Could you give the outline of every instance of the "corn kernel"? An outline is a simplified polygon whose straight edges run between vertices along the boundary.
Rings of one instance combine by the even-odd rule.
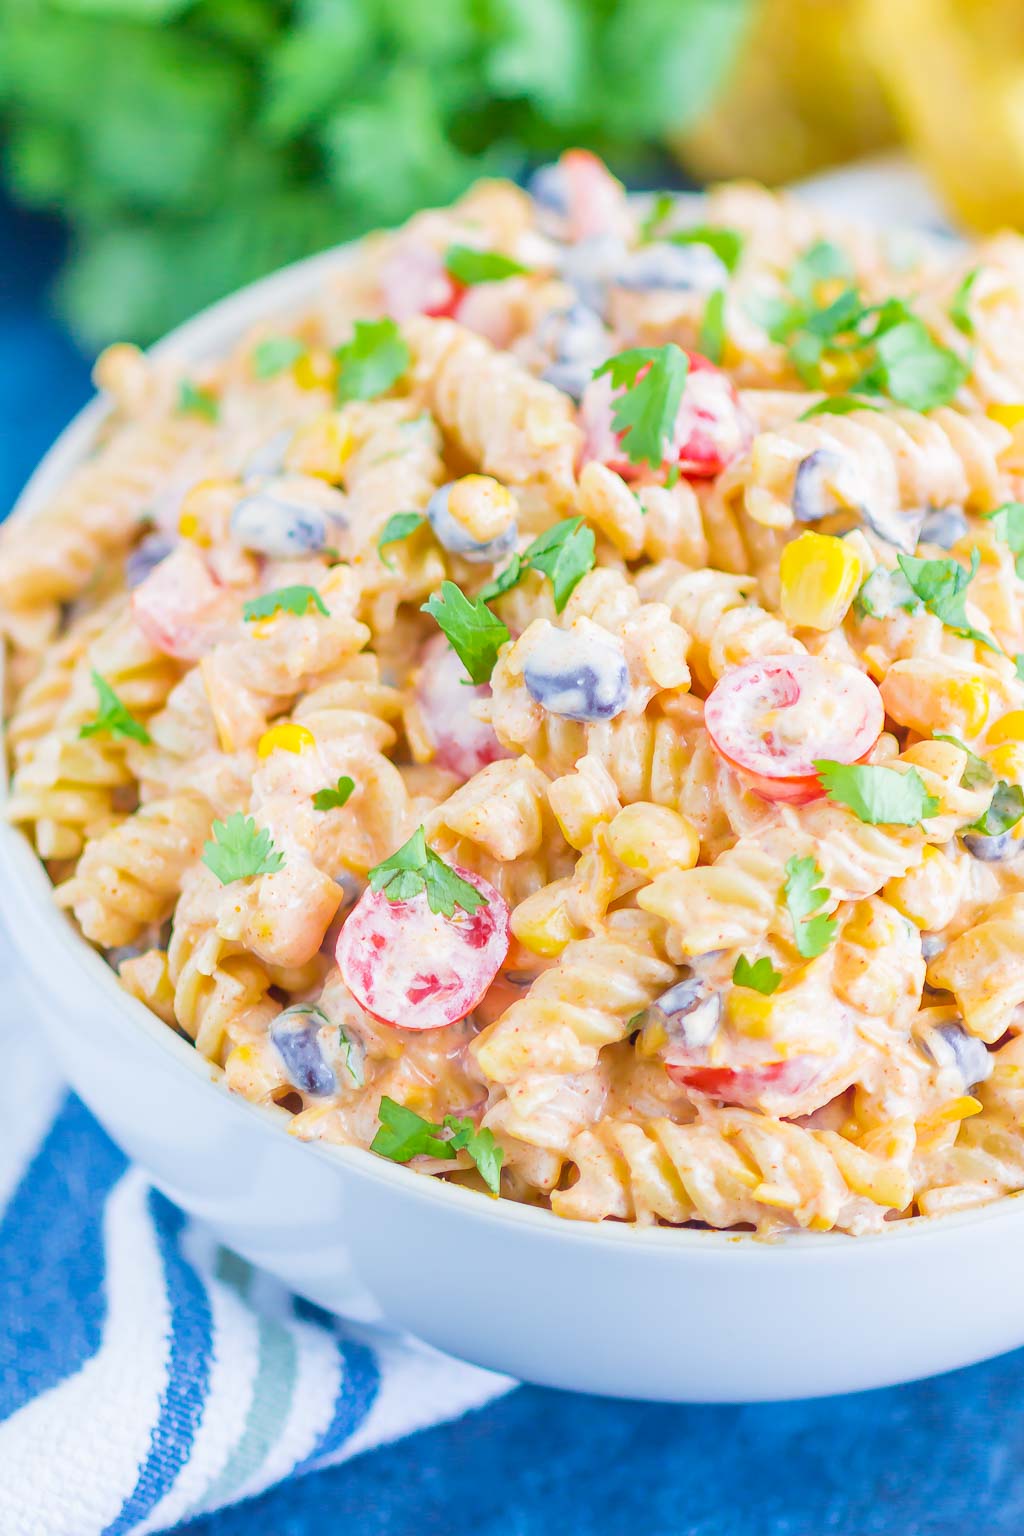
[[[190,540],[205,546],[210,544],[210,538],[203,533],[198,517],[194,513],[184,512],[179,516],[178,527],[179,535],[184,539]]]
[[[272,727],[260,737],[257,748],[258,757],[262,759],[279,750],[297,754],[316,744],[314,736],[308,729],[298,724],[290,723],[282,723]]]
[[[1024,743],[1024,710],[1012,710],[1002,716],[993,723],[987,734],[988,745],[995,746],[1006,742]]]
[[[638,1056],[646,1059],[656,1057],[668,1043],[669,1037],[663,1023],[656,1016],[643,1026],[636,1040],[635,1047]]]
[[[781,608],[787,619],[795,625],[824,631],[833,629],[843,620],[861,583],[863,568],[855,549],[840,538],[807,531],[789,543],[782,552],[780,563],[781,589]]]
[[[447,504],[448,513],[476,542],[485,543],[502,535],[515,522],[517,507],[515,500],[508,488],[488,475],[471,474],[454,481],[450,487]]]
[[[292,376],[296,384],[301,388],[309,390],[320,388],[333,389],[336,376],[336,365],[328,353],[321,351],[307,351],[297,358],[292,367]]]
[[[285,461],[288,469],[336,483],[342,480],[345,465],[355,446],[351,432],[337,413],[327,412],[315,418],[297,431],[286,450]]]
[[[575,926],[567,911],[567,900],[573,883],[570,878],[553,881],[518,904],[511,915],[511,927],[514,937],[533,953],[551,957],[559,955],[572,940],[583,936],[583,931]]]
[[[989,404],[987,411],[988,417],[1011,430],[1024,423],[1024,404],[996,403]]]
[[[1024,784],[1024,741],[1007,740],[984,753],[984,757],[996,776],[1011,783]]]
[[[763,995],[748,987],[735,987],[728,993],[727,1008],[730,1023],[741,1033],[751,1038],[762,1039],[770,1038],[772,1033],[772,1022],[778,1008],[773,997]]]
[[[646,802],[637,802],[622,809],[611,823],[608,832],[609,845],[614,856],[628,868],[652,877],[670,868],[690,869],[696,865],[700,849],[699,835],[691,822],[668,807]]]

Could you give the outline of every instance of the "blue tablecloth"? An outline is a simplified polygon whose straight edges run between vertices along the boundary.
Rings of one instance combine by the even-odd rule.
[[[626,1404],[524,1388],[481,1412],[263,1496],[226,1513],[182,1525],[178,1536],[421,1536],[613,1536],[640,1531],[646,1536],[831,1536],[1020,1536],[1024,1529],[1024,1352],[929,1382],[847,1398],[776,1406],[695,1408]],[[39,454],[88,393],[88,363],[45,311],[45,290],[60,252],[58,231],[21,217],[0,203],[0,507],[6,508]],[[642,1294],[623,1296],[623,1307],[643,1306]]]

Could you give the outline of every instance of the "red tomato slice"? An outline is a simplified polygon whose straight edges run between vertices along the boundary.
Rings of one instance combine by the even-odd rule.
[[[748,446],[752,436],[752,427],[730,378],[700,353],[688,351],[689,368],[670,443],[666,447],[665,463],[677,463],[684,474],[693,478],[713,477]],[[579,420],[584,434],[583,463],[596,458],[627,480],[637,478],[651,469],[644,463],[631,463],[612,424],[615,393],[606,374],[586,387],[580,406]]]
[[[488,764],[511,755],[503,748],[490,725],[478,719],[470,710],[473,703],[490,696],[490,685],[469,685],[463,666],[443,635],[437,635],[424,647],[423,662],[416,684],[416,696],[424,722],[434,744],[436,764],[466,780]]]
[[[406,244],[396,246],[383,262],[379,278],[386,312],[393,319],[400,322],[417,315],[436,317],[452,317],[466,289],[446,272],[443,258],[439,253],[417,245]]]
[[[876,743],[884,725],[884,707],[879,690],[871,679],[852,665],[807,655],[773,657],[745,663],[722,676],[703,706],[705,723],[714,748],[765,800],[800,805],[823,795],[813,764],[821,758],[850,764],[863,760]]]
[[[344,981],[362,1008],[384,1023],[407,1030],[424,1031],[444,1027],[466,1016],[487,992],[507,954],[510,941],[509,910],[501,895],[483,878],[460,867],[455,872],[483,895],[486,902],[472,916],[457,907],[452,918],[431,912],[425,893],[405,901],[391,902],[385,894],[366,890],[343,925],[335,955]]]
[[[666,1064],[669,1077],[678,1084],[731,1104],[755,1108],[766,1093],[795,1098],[807,1091],[822,1074],[822,1061],[808,1054],[784,1060],[738,1069],[723,1067]]]
[[[621,183],[613,177],[601,160],[591,152],[583,149],[571,149],[562,154],[558,163],[563,175],[566,192],[568,238],[574,242],[606,233],[622,233],[626,223],[628,208],[625,191]]]
[[[236,595],[215,581],[199,551],[192,543],[182,542],[132,591],[131,612],[136,623],[153,646],[166,654],[187,661],[199,660],[222,638],[237,615],[238,600]]]

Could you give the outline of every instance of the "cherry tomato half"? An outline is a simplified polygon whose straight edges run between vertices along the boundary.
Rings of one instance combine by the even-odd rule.
[[[700,353],[687,351],[689,367],[671,439],[666,448],[664,463],[677,463],[684,474],[694,478],[713,477],[748,446],[753,429],[729,377]],[[647,463],[631,463],[612,424],[615,394],[606,375],[588,385],[580,405],[580,423],[584,433],[583,463],[595,458],[626,479],[634,479],[649,471]]]
[[[806,1092],[822,1074],[822,1060],[809,1054],[756,1066],[736,1068],[667,1064],[666,1069],[670,1078],[681,1086],[695,1090],[727,1103],[747,1107],[756,1107],[765,1094],[795,1098]]]
[[[825,759],[851,764],[863,760],[875,745],[885,722],[881,693],[871,679],[851,665],[808,655],[786,655],[751,661],[724,674],[710,694],[704,706],[705,723],[714,748],[765,800],[800,805],[823,795],[814,767],[815,761]]]
[[[507,954],[510,941],[509,910],[501,895],[483,878],[460,867],[454,871],[486,899],[473,915],[457,907],[452,918],[430,911],[425,892],[405,901],[391,902],[386,895],[367,888],[343,925],[335,955],[344,981],[361,1006],[380,1021],[406,1030],[424,1031],[444,1027],[468,1015],[488,990]]]
[[[417,245],[398,244],[385,259],[381,267],[379,280],[386,312],[392,319],[401,322],[418,315],[434,317],[453,317],[466,288],[449,274],[439,253]]]
[[[423,720],[435,747],[435,763],[466,780],[488,764],[511,755],[502,746],[490,725],[476,717],[470,709],[474,703],[491,695],[489,684],[474,686],[468,682],[463,666],[443,635],[437,635],[424,647],[423,662],[416,684],[416,697]]]

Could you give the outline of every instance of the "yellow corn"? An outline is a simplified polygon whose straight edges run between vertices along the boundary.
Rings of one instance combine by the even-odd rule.
[[[178,528],[179,536],[208,547],[211,541],[208,536],[204,534],[196,514],[189,512],[184,512],[179,516]]]
[[[962,1095],[947,1102],[918,1121],[916,1126],[918,1147],[923,1150],[931,1143],[939,1139],[947,1128],[981,1112],[983,1108],[982,1103],[972,1095]]]
[[[987,408],[988,417],[1011,430],[1024,423],[1024,404],[992,403]]]
[[[279,750],[298,754],[315,744],[314,735],[302,725],[291,723],[282,723],[272,727],[260,737],[257,748],[258,757],[262,759]]]
[[[511,926],[514,937],[533,953],[551,957],[559,955],[572,940],[583,936],[583,931],[574,924],[566,909],[567,900],[572,883],[570,878],[553,881],[518,904],[511,915]]]
[[[500,536],[514,523],[517,509],[515,499],[507,488],[492,477],[479,474],[470,474],[452,483],[449,493],[447,507],[450,516],[477,542],[484,543]]]
[[[984,752],[984,758],[998,778],[1004,779],[1012,783],[1024,784],[1024,741],[1007,740]]]
[[[628,868],[652,877],[670,868],[690,869],[696,865],[700,849],[699,835],[691,822],[668,807],[646,802],[637,802],[622,809],[611,823],[608,832],[609,845],[614,856]]]
[[[636,1040],[635,1048],[638,1055],[643,1058],[654,1058],[668,1042],[668,1035],[663,1023],[656,1016],[643,1026]]]
[[[920,863],[902,876],[897,876],[885,883],[882,892],[884,900],[923,931],[946,925],[959,901],[960,877],[957,864],[936,847],[926,846]],[[868,948],[883,947],[894,939],[895,933],[876,945],[854,936],[852,925],[848,924],[843,935]]]
[[[794,625],[825,631],[835,628],[844,618],[861,583],[864,570],[857,552],[842,539],[807,531],[784,547],[780,562],[781,590],[781,608],[786,618]]]
[[[336,365],[330,354],[324,351],[309,351],[301,355],[292,366],[292,377],[300,388],[310,390],[319,388],[333,389],[336,376]]]
[[[345,465],[355,446],[351,432],[336,412],[327,412],[318,416],[297,431],[289,444],[285,458],[286,465],[290,470],[324,479],[332,483],[341,483]]]
[[[996,746],[1005,743],[1024,743],[1024,710],[1012,710],[1002,716],[993,723],[987,734],[987,741],[990,746]]]
[[[749,1037],[761,1039],[770,1038],[772,1034],[772,1022],[778,1011],[778,1004],[773,996],[766,996],[748,987],[734,987],[728,995],[727,1007],[730,1023],[741,1033]]]

